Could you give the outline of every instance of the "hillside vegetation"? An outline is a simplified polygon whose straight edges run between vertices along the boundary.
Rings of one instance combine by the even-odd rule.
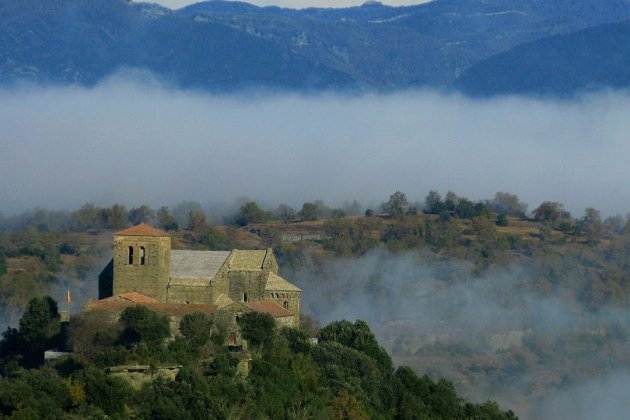
[[[237,372],[238,359],[230,352],[220,331],[209,335],[213,321],[202,314],[187,315],[180,323],[181,335],[170,341],[164,341],[171,334],[167,319],[143,307],[131,307],[124,311],[118,324],[110,324],[87,313],[72,319],[66,333],[60,326],[57,305],[51,298],[47,297],[30,301],[17,329],[6,330],[0,343],[0,415],[7,418],[59,419],[64,418],[213,419],[291,419],[300,418],[341,419],[395,418],[476,419],[515,419],[514,413],[501,411],[495,403],[471,404],[458,397],[451,383],[417,376],[410,368],[395,368],[387,353],[380,347],[366,323],[334,322],[318,331],[319,344],[312,345],[305,331],[298,329],[276,329],[271,315],[255,313],[246,314],[238,321],[251,349],[251,372],[245,376]],[[174,379],[157,376],[153,380],[134,387],[124,377],[109,374],[103,369],[121,363],[149,364],[154,367],[169,363],[178,363],[178,373]],[[66,339],[69,347],[75,351],[73,355],[42,366],[42,351],[54,345],[63,346]]]
[[[4,321],[15,326],[29,299],[49,293],[61,301],[68,286],[75,297],[71,309],[76,314],[86,299],[96,297],[96,276],[111,254],[111,231],[142,222],[150,222],[172,233],[175,249],[248,249],[272,247],[278,257],[281,273],[304,290],[303,311],[324,323],[342,319],[365,319],[396,362],[435,378],[447,377],[464,396],[479,401],[494,399],[520,413],[533,414],[539,402],[590,379],[627,367],[630,356],[627,307],[630,297],[630,224],[624,216],[601,217],[598,211],[590,208],[577,217],[568,213],[559,202],[543,202],[531,211],[513,194],[499,193],[490,200],[473,201],[449,192],[445,197],[433,191],[421,202],[414,202],[398,191],[377,208],[367,210],[355,202],[335,209],[320,201],[306,202],[298,210],[283,204],[272,210],[246,201],[219,223],[210,223],[218,217],[191,202],[155,211],[144,205],[130,210],[119,204],[105,209],[89,205],[72,212],[36,211],[2,219],[0,298]]]

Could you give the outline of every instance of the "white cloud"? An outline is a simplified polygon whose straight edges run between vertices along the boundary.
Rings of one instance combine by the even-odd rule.
[[[107,205],[113,202],[167,204],[186,198],[206,203],[246,196],[269,202],[288,202],[295,205],[318,197],[333,202],[356,199],[369,203],[380,201],[397,189],[420,201],[430,189],[449,190],[477,199],[489,198],[496,191],[515,192],[532,206],[549,199],[561,201],[578,214],[587,206],[620,213],[630,210],[628,125],[629,95],[605,94],[564,102],[510,98],[480,101],[428,92],[413,92],[391,95],[341,96],[330,94],[315,96],[244,93],[227,97],[168,90],[156,86],[112,80],[93,89],[73,88],[25,89],[0,92],[0,126],[4,127],[0,147],[0,210],[11,212],[34,206],[73,208],[89,200]]]

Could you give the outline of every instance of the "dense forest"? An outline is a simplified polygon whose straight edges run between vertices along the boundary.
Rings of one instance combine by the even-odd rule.
[[[167,318],[141,306],[127,308],[116,323],[106,321],[92,313],[85,313],[72,318],[69,325],[62,325],[56,302],[48,297],[31,299],[19,322],[19,328],[6,330],[0,343],[0,416],[19,419],[105,418],[188,419],[213,418],[274,418],[366,419],[370,418],[501,419],[515,418],[512,412],[502,412],[495,403],[471,404],[458,397],[451,383],[418,376],[408,367],[395,368],[389,356],[379,344],[365,322],[336,321],[319,330],[276,328],[270,315],[253,312],[243,315],[238,322],[251,351],[251,370],[248,375],[237,374],[238,360],[225,345],[224,330],[205,314],[197,313],[184,316],[179,327],[181,334],[170,340],[171,332]],[[107,373],[106,367],[130,363],[151,365],[178,364],[178,372],[173,381],[160,376],[135,388],[124,378]],[[71,347],[75,352],[70,356],[44,364],[43,353],[45,349]],[[309,334],[317,334],[318,344],[312,344]]]
[[[519,413],[536,416],[537,405],[592,378],[627,368],[630,357],[627,305],[630,297],[630,222],[626,216],[602,217],[595,208],[575,217],[556,201],[542,202],[531,210],[515,194],[499,193],[487,200],[474,201],[450,192],[444,195],[434,191],[415,202],[400,191],[393,194],[380,205],[369,209],[354,201],[336,208],[319,201],[308,202],[296,209],[284,204],[271,209],[246,199],[229,211],[218,212],[191,201],[155,210],[146,205],[128,209],[120,203],[107,208],[88,204],[74,211],[35,210],[0,218],[0,321],[15,328],[32,298],[49,294],[59,301],[69,287],[75,296],[70,311],[77,314],[86,299],[96,297],[96,276],[111,254],[111,231],[147,221],[171,233],[176,247],[189,249],[274,248],[283,274],[304,289],[304,311],[319,321],[332,328],[371,329],[392,358],[383,369],[375,352],[368,355],[378,367],[378,380],[353,377],[339,365],[358,363],[341,355],[322,355],[330,346],[347,345],[358,358],[361,350],[336,341],[296,352],[294,332],[276,331],[271,342],[261,346],[250,377],[242,382],[209,373],[208,359],[220,355],[219,346],[211,340],[205,345],[214,356],[178,353],[177,340],[160,346],[153,354],[143,343],[125,343],[114,333],[104,341],[111,354],[75,362],[82,366],[68,372],[49,366],[33,371],[12,370],[6,380],[27,387],[30,375],[45,375],[67,386],[80,382],[87,394],[86,369],[145,358],[159,362],[186,365],[175,382],[154,384],[126,400],[125,407],[140,416],[149,415],[139,400],[147,400],[159,385],[180,404],[188,407],[182,389],[211,394],[224,385],[258,407],[268,416],[276,416],[271,400],[283,407],[325,407],[329,414],[337,398],[352,400],[361,416],[400,416],[401,394],[387,396],[379,386],[399,390],[398,381],[411,381],[425,408],[436,416],[453,417],[427,401],[429,389],[446,390],[459,417],[502,415],[494,404],[468,405],[457,399],[454,389],[474,401],[496,400]],[[277,375],[290,375],[292,360],[304,358],[316,372],[318,392],[307,397],[309,404],[266,395],[270,388],[264,381],[275,374],[260,369],[280,353],[286,359]],[[222,407],[246,409],[242,399],[214,401]],[[98,404],[57,405],[67,412],[94,408]],[[364,319],[368,324],[337,323],[341,319]],[[302,387],[295,378],[280,382]],[[391,367],[409,365],[413,370]]]

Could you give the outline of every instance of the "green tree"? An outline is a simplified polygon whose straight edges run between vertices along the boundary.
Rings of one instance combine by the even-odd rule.
[[[122,205],[118,204],[114,204],[111,209],[109,216],[107,225],[112,229],[120,229],[125,227],[128,223],[128,214],[126,208]]]
[[[131,345],[140,342],[157,343],[170,335],[170,326],[167,317],[159,314],[149,309],[145,306],[137,305],[137,306],[126,308],[121,314],[120,319],[123,329],[121,340],[124,344]]]
[[[318,204],[310,202],[305,202],[300,210],[299,215],[303,220],[308,221],[313,221],[317,220],[322,217],[322,210]]]
[[[157,214],[157,218],[158,226],[162,229],[168,231],[178,230],[178,225],[176,220],[174,216],[169,211],[168,207],[164,206],[158,210]]]
[[[78,373],[77,378],[85,385],[85,393],[87,402],[101,408],[108,416],[117,415],[121,415],[124,411],[125,406],[134,392],[128,382],[123,379],[109,375],[99,369],[90,367]]]
[[[603,230],[603,225],[599,211],[593,208],[586,208],[584,217],[578,221],[576,228],[577,232],[585,236],[588,243],[593,244],[597,243],[601,238]]]
[[[499,226],[503,226],[501,227],[509,226],[509,220],[507,214],[503,213],[501,213],[497,216],[496,225]]]
[[[520,201],[517,195],[503,192],[497,192],[494,197],[489,203],[491,210],[498,214],[505,214],[516,217],[524,217],[527,212],[527,204]]]
[[[324,228],[328,238],[324,243],[325,248],[333,251],[338,255],[347,256],[363,254],[378,244],[377,240],[373,238],[371,233],[372,223],[362,220],[353,220],[336,219],[326,222]]]
[[[295,210],[289,206],[285,204],[282,204],[278,206],[278,207],[275,211],[275,216],[279,219],[285,223],[287,223],[290,221],[294,220],[296,218],[297,214]]]
[[[141,205],[140,207],[134,208],[131,209],[128,214],[128,218],[132,225],[137,225],[143,223],[152,223],[155,218],[155,213],[149,206],[145,205]]]
[[[539,207],[534,210],[533,214],[535,219],[539,221],[545,221],[554,222],[563,217],[565,217],[565,212],[564,208],[562,204],[557,202],[545,201]]]
[[[52,369],[48,368],[24,370],[18,372],[10,378],[0,379],[0,417],[16,419],[58,419],[65,418],[63,410],[71,410],[71,400],[68,386]]]
[[[460,199],[454,192],[450,191],[448,191],[445,197],[444,202],[445,209],[450,212],[454,212],[458,205]]]
[[[186,338],[191,345],[195,347],[199,347],[205,345],[208,341],[210,337],[213,324],[213,320],[205,313],[194,313],[185,315],[180,322],[179,328],[182,336]]]
[[[429,192],[429,193],[425,199],[425,206],[424,208],[426,213],[433,214],[439,214],[446,209],[439,192],[433,190]]]
[[[424,242],[424,223],[422,220],[414,219],[406,219],[396,223],[388,224],[381,235],[381,241],[385,243],[390,250],[397,251],[407,249],[420,248]]]
[[[238,225],[243,226],[254,223],[264,223],[268,221],[270,217],[269,213],[264,210],[254,201],[246,202],[240,209],[236,220]]]
[[[7,271],[7,266],[5,253],[0,250],[0,276],[4,275]]]
[[[194,209],[189,211],[188,218],[187,229],[197,233],[205,231],[209,227],[206,221],[206,217],[204,213],[201,209]]]
[[[209,227],[200,235],[199,242],[203,245],[209,250],[227,250],[235,248],[235,243],[233,239],[233,234],[224,231],[213,227]]]
[[[249,312],[239,317],[238,324],[241,330],[243,336],[252,347],[266,347],[271,343],[274,335],[275,321],[271,315],[265,313],[253,312]]]
[[[349,393],[347,389],[343,388],[331,402],[328,407],[329,413],[331,419],[346,420],[368,420],[370,417],[363,406],[353,395]]]
[[[38,298],[33,298],[28,304],[24,313],[19,322],[19,333],[25,347],[25,360],[28,365],[37,365],[43,363],[43,355],[44,351],[58,344],[60,329],[60,317],[58,310],[57,303],[49,296]]]
[[[624,229],[625,219],[620,215],[616,215],[612,216],[608,216],[604,222],[605,227],[611,232],[617,234],[622,234]]]
[[[178,226],[183,227],[190,227],[190,216],[191,212],[197,212],[203,213],[203,209],[200,203],[192,201],[182,201],[173,208],[171,213],[174,217]]]
[[[78,210],[72,213],[71,218],[71,222],[74,229],[80,231],[82,230],[99,228],[103,226],[100,215],[100,210],[91,203],[86,203]]]
[[[403,216],[409,207],[409,203],[405,193],[398,191],[392,194],[387,202],[383,204],[383,211],[388,213],[395,217]]]
[[[392,363],[391,359],[387,353],[378,343],[374,335],[365,321],[358,320],[353,323],[344,320],[331,323],[319,331],[319,338],[322,342],[333,341],[362,352],[374,359],[384,371],[390,371],[392,367]]]
[[[479,215],[473,202],[465,198],[459,199],[455,209],[456,216],[462,219],[471,219]]]

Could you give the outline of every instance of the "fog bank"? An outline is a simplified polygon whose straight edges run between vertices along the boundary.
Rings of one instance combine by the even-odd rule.
[[[311,314],[323,324],[340,319],[365,319],[397,363],[410,366],[435,378],[446,377],[466,396],[481,401],[492,399],[513,410],[523,419],[612,419],[625,417],[628,410],[627,390],[630,386],[630,327],[630,312],[627,308],[605,307],[592,311],[568,298],[570,291],[560,287],[545,294],[536,288],[536,273],[526,265],[518,264],[491,269],[480,276],[473,275],[471,263],[441,257],[428,251],[395,254],[382,250],[374,250],[359,258],[326,260],[311,258],[294,270],[287,269],[282,273],[304,289],[303,312]]]
[[[185,199],[203,202],[228,202],[245,195],[271,204],[283,202],[294,205],[320,198],[333,203],[356,199],[366,203],[380,202],[397,189],[406,192],[411,200],[422,200],[430,189],[451,190],[474,199],[490,198],[497,190],[516,193],[533,208],[543,200],[561,201],[577,214],[590,205],[611,214],[630,211],[629,167],[630,145],[628,141],[630,98],[627,94],[601,94],[567,102],[512,98],[476,100],[427,92],[352,97],[327,94],[312,96],[254,93],[220,96],[170,90],[153,83],[135,82],[118,77],[94,88],[25,88],[0,91],[0,211],[11,213],[37,206],[60,209],[76,208],[84,202],[164,205]]]

